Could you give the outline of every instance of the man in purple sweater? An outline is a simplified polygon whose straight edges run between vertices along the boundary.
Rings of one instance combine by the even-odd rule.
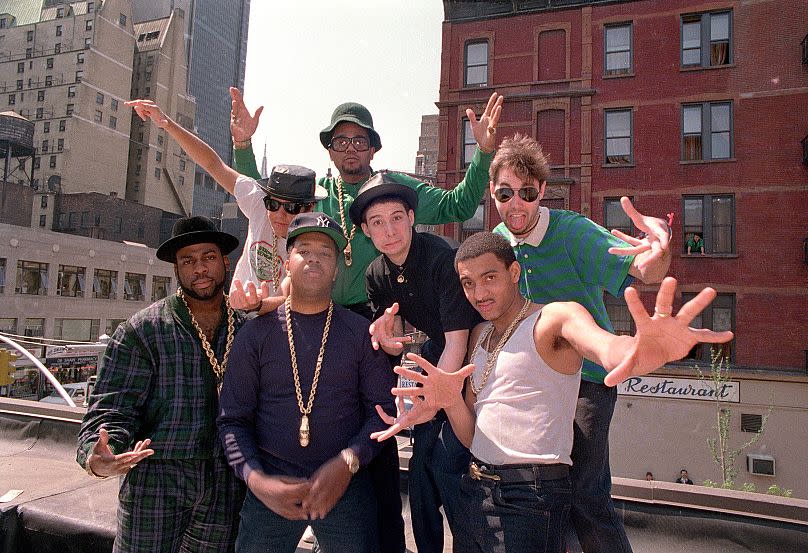
[[[236,551],[242,553],[264,551],[293,552],[307,525],[311,525],[323,552],[373,552],[378,546],[375,501],[369,476],[364,469],[382,447],[370,438],[370,434],[385,427],[373,406],[380,402],[387,412],[395,412],[389,392],[396,382],[386,357],[371,347],[366,319],[332,302],[331,293],[341,252],[347,243],[339,225],[324,213],[307,213],[297,216],[288,227],[286,271],[292,281],[291,293],[284,305],[275,312],[248,322],[236,336],[220,399],[221,412],[217,421],[230,465],[250,488],[242,510]]]

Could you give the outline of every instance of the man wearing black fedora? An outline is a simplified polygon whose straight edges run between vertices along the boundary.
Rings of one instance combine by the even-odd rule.
[[[112,337],[99,365],[98,378],[79,432],[77,461],[94,477],[122,476],[114,552],[233,551],[244,487],[229,468],[215,431],[220,389],[235,334],[243,322],[243,315],[231,307],[223,290],[230,262],[226,256],[238,246],[238,238],[217,230],[213,221],[204,217],[189,217],[176,221],[170,238],[157,249],[157,258],[173,264],[179,287],[177,293],[158,301],[139,312],[120,325]]]
[[[243,250],[235,268],[230,293],[230,300],[236,308],[253,311],[263,308],[262,313],[276,308],[288,294],[288,281],[285,286],[283,264],[286,254],[285,244],[288,226],[293,217],[301,212],[311,211],[317,202],[327,196],[326,190],[316,184],[314,170],[295,165],[276,165],[268,178],[256,180],[240,174],[231,168],[202,140],[173,121],[152,100],[135,100],[128,103],[143,120],[151,119],[177,141],[193,160],[212,176],[222,188],[235,196],[239,207],[250,222]]]
[[[328,191],[327,198],[319,202],[317,208],[338,221],[348,239],[343,255],[333,294],[334,301],[368,318],[372,316],[365,287],[365,272],[369,264],[379,253],[368,238],[350,221],[349,210],[360,188],[373,172],[370,165],[375,153],[382,148],[381,137],[375,129],[371,112],[364,106],[354,102],[346,102],[336,107],[329,123],[319,134],[319,139],[337,170],[337,177],[321,177],[318,183]],[[491,96],[479,118],[472,109],[465,110],[477,147],[464,178],[452,191],[434,187],[408,175],[390,172],[392,178],[415,191],[418,197],[418,208],[415,212],[415,223],[438,224],[466,221],[474,215],[487,187],[489,167],[496,144],[496,130],[504,98],[495,92]],[[391,442],[386,451],[379,455],[376,462],[381,465],[374,480],[380,505],[381,553],[403,553],[405,549],[404,530],[399,492],[399,468],[396,446]],[[232,105],[231,118],[231,133],[234,144],[234,158],[236,169],[243,174],[255,177],[258,173],[250,140],[256,129],[262,107],[250,114],[238,89],[231,88]]]
[[[373,345],[396,357],[403,352],[402,319],[427,335],[429,339],[421,346],[421,355],[450,374],[461,368],[466,355],[469,332],[481,320],[477,312],[466,299],[454,266],[455,250],[438,236],[416,232],[413,228],[418,197],[414,190],[401,184],[382,171],[371,177],[361,188],[350,209],[350,217],[381,253],[368,267],[366,277],[368,295],[374,314],[374,321],[370,328]],[[457,533],[460,504],[460,481],[468,467],[469,453],[455,435],[444,412],[435,411],[433,419],[418,425],[413,430],[414,442],[408,477],[410,510],[414,537],[419,553],[441,553],[444,548],[444,527],[441,506],[453,534]]]

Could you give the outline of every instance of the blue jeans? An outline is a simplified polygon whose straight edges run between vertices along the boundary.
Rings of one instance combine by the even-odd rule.
[[[573,464],[570,472],[575,492],[570,517],[583,550],[589,553],[631,553],[632,549],[628,541],[621,517],[616,513],[611,497],[611,476],[609,464],[609,447],[608,443],[609,429],[617,396],[616,388],[581,380],[574,426],[574,440],[571,456]]]
[[[363,470],[354,476],[345,493],[324,519],[311,521],[287,520],[269,509],[249,491],[241,511],[241,520],[236,545],[236,553],[294,553],[306,527],[311,526],[319,544],[319,550],[324,553],[375,553],[378,548],[378,541],[376,525],[376,506],[371,483],[367,471]]]
[[[547,480],[536,479],[528,482],[506,483],[489,480],[474,480],[467,474],[462,477],[461,488],[461,510],[459,520],[459,531],[454,533],[454,552],[461,553],[559,553],[565,551],[564,535],[572,501],[572,485],[569,477]]]
[[[432,421],[416,426],[413,430],[414,441],[408,476],[411,519],[415,542],[419,553],[442,553],[444,537],[443,517],[438,509],[443,506],[452,534],[456,535],[461,478],[468,470],[470,456],[469,452],[456,437],[444,412],[440,411]]]

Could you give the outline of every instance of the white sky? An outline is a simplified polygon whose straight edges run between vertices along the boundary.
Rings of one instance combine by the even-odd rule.
[[[324,175],[329,165],[328,152],[319,144],[318,132],[328,125],[334,108],[345,101],[358,101],[370,110],[384,146],[371,163],[375,170],[387,168],[413,172],[422,115],[437,113],[440,64],[441,28],[444,9],[440,0],[377,0],[373,2],[342,0],[310,0],[306,2],[280,2],[273,0],[252,0],[251,7],[244,100],[251,112],[260,105],[265,105],[253,143],[259,169],[265,138],[267,142],[269,168],[280,163],[304,165],[316,171],[318,177]]]

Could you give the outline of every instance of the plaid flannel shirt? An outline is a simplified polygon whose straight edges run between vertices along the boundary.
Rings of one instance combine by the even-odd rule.
[[[209,459],[222,450],[217,437],[215,422],[218,411],[217,381],[185,305],[176,295],[172,295],[144,309],[119,326],[111,339],[99,366],[97,383],[89,399],[90,406],[83,420],[78,437],[77,461],[82,467],[98,438],[101,425],[109,432],[110,447],[116,455],[130,450],[136,441],[151,438],[151,448],[156,451],[151,459]],[[225,349],[227,330],[227,316],[223,302],[221,320],[211,344],[217,359],[221,360]],[[243,313],[235,311],[235,331],[244,323]]]

